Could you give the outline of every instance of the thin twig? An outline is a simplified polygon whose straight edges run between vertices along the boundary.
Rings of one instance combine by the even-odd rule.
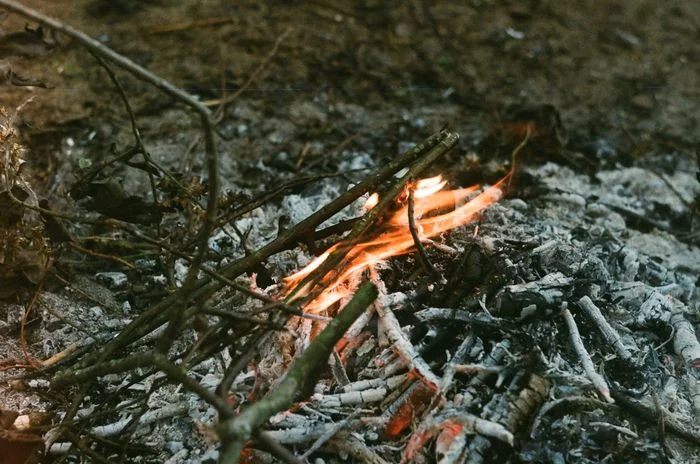
[[[369,177],[342,194],[337,198],[295,226],[285,231],[274,240],[256,251],[225,266],[219,273],[229,279],[234,279],[258,263],[300,241],[318,226],[366,193],[374,190],[398,171],[414,162],[422,155],[449,137],[454,139],[458,136],[447,131],[440,131],[389,163],[375,175]],[[81,364],[85,365],[107,359],[116,351],[151,332],[168,320],[168,316],[174,305],[181,301],[183,293],[179,290],[169,297],[151,307],[145,311],[119,333],[119,335],[105,345],[102,350],[86,357]],[[227,285],[219,281],[212,282],[209,278],[199,281],[196,289],[192,292],[190,301],[202,299]]]
[[[124,266],[132,270],[136,270],[137,268],[135,265],[117,256],[111,255],[106,254],[94,251],[84,247],[75,242],[66,242],[66,246],[91,256],[115,262]]]
[[[443,130],[436,134],[441,136],[435,140],[435,135],[410,150],[403,156],[408,156],[410,152],[419,159],[410,165],[409,172],[393,183],[377,204],[359,220],[355,223],[351,232],[345,240],[346,246],[340,247],[330,254],[326,260],[300,282],[284,299],[288,302],[293,301],[299,292],[310,284],[314,285],[308,293],[313,297],[313,291],[323,291],[324,276],[340,273],[338,266],[357,240],[364,235],[371,229],[382,214],[394,203],[395,199],[403,190],[408,181],[424,170],[436,159],[451,150],[457,143],[459,139],[459,135],[448,130]]]
[[[378,303],[375,307],[379,317],[380,327],[380,331],[386,336],[392,347],[409,366],[410,369],[415,369],[422,377],[425,382],[432,384],[436,389],[440,384],[440,379],[437,375],[433,373],[429,365],[417,351],[411,342],[406,336],[402,330],[399,322],[391,309],[387,306]]]
[[[265,69],[277,52],[280,46],[287,36],[293,32],[293,28],[290,27],[283,32],[276,40],[272,48],[254,71],[250,75],[246,81],[235,93],[228,97],[219,100],[204,102],[205,105],[210,106],[219,105],[214,118],[215,122],[219,122],[223,116],[225,108],[237,99],[258,77],[261,72]]]
[[[125,107],[131,124],[132,131],[136,145],[142,155],[144,162],[147,166],[151,164],[151,158],[144,144],[139,130],[136,121],[134,114],[123,87],[110,67],[104,61],[101,57],[93,52],[90,52],[107,73],[110,79],[116,88]],[[149,178],[154,205],[158,206],[158,195],[155,180],[153,174],[150,169],[145,169]],[[160,224],[158,223],[158,227],[160,231]]]
[[[20,343],[21,349],[26,361],[33,367],[37,367],[41,364],[31,357],[26,340],[25,332],[26,330],[26,324],[30,313],[31,313],[44,285],[46,276],[50,263],[50,259],[47,257],[43,265],[38,284],[32,296],[23,313],[20,325]]]
[[[371,284],[363,284],[352,299],[334,320],[330,322],[295,362],[277,388],[264,398],[245,409],[236,417],[220,423],[217,430],[222,440],[222,449],[220,459],[221,464],[236,464],[246,441],[255,429],[269,419],[272,415],[289,407],[301,395],[307,394],[314,384],[317,376],[328,358],[335,344],[354,321],[377,297],[377,288]]]
[[[661,416],[663,413],[663,423],[667,430],[676,435],[696,445],[700,445],[700,433],[691,427],[680,422],[671,414],[663,408],[658,409],[631,398],[624,394],[613,389],[610,393],[619,406],[632,412],[643,419],[651,423],[658,423],[662,420]]]
[[[226,369],[222,379],[216,390],[220,396],[226,398],[236,377],[258,353],[261,347],[268,342],[272,335],[273,331],[266,331],[253,342],[248,344],[246,349],[236,362],[232,362]]]
[[[438,281],[442,280],[442,277],[435,267],[434,267],[429,258],[419,236],[416,226],[414,214],[414,196],[413,188],[409,188],[408,197],[408,217],[409,229],[418,253],[419,258],[423,268],[427,271]]]
[[[229,17],[218,17],[214,18],[210,18],[184,22],[166,24],[154,25],[148,28],[148,34],[162,34],[182,31],[190,29],[204,27],[228,24],[233,22],[233,18]]]
[[[571,343],[583,366],[585,372],[587,376],[605,400],[609,402],[615,402],[610,395],[610,390],[604,378],[596,371],[591,358],[583,343],[575,321],[571,313],[564,302],[562,314],[569,330]]]
[[[315,452],[319,449],[336,434],[346,427],[347,427],[351,420],[355,418],[359,413],[359,411],[355,410],[341,421],[334,425],[320,437],[305,451],[301,457],[301,459],[305,461]]]
[[[219,188],[218,165],[211,111],[194,97],[174,85],[107,47],[80,31],[56,19],[45,15],[11,0],[0,0],[0,6],[23,16],[39,22],[43,25],[65,34],[82,44],[93,53],[115,64],[141,79],[151,84],[172,97],[184,103],[198,113],[204,130],[206,161],[208,176],[208,198],[204,220],[198,234],[198,251],[192,262],[181,291],[180,297],[172,307],[168,328],[159,345],[159,349],[163,352],[167,351],[179,332],[185,309],[190,300],[192,291],[196,288],[198,274],[208,248],[208,240],[216,223]]]
[[[632,361],[632,355],[628,348],[622,343],[620,335],[607,321],[599,309],[588,296],[584,296],[578,301],[578,305],[593,321],[597,326],[606,342],[611,345],[619,357],[625,361]]]
[[[301,464],[305,462],[297,457],[285,447],[265,432],[258,432],[254,434],[257,441],[258,441],[266,447],[268,451],[283,462],[289,464]]]
[[[210,116],[210,110],[195,98],[166,80],[156,75],[124,56],[117,53],[86,34],[62,22],[12,0],[0,0],[0,7],[16,13],[57,31],[61,32],[79,42],[91,51],[128,71],[135,76],[153,85],[167,94],[191,107],[201,115]]]

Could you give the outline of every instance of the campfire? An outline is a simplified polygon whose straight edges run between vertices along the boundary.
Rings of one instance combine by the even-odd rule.
[[[374,270],[374,266],[390,258],[412,252],[422,242],[426,242],[457,227],[470,223],[486,208],[503,197],[503,188],[511,178],[510,174],[478,194],[479,186],[445,190],[447,183],[441,175],[409,182],[396,200],[393,211],[377,224],[376,230],[365,239],[358,241],[342,241],[332,246],[302,269],[286,278],[284,295],[292,302],[303,298],[308,300],[303,308],[308,312],[318,314],[326,311],[337,302],[353,294],[361,282],[365,271]],[[309,281],[308,277],[336,251],[344,252],[345,256],[336,270],[328,273],[316,280]],[[373,193],[364,205],[364,210],[369,211],[378,204],[379,194]]]
[[[0,462],[252,463],[373,463],[700,462],[700,280],[700,153],[695,128],[699,105],[692,93],[696,2],[644,2],[643,12],[632,2],[597,2],[595,12],[542,2],[325,2],[237,2],[235,13],[215,2],[183,2],[133,2],[138,8],[109,8],[107,1],[42,2],[38,12],[15,0],[0,0],[0,86],[0,415]]]

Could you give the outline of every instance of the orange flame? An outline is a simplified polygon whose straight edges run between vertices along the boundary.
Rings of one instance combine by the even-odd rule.
[[[378,225],[378,233],[370,239],[353,245],[337,268],[339,271],[327,275],[314,285],[310,283],[296,292],[295,299],[307,296],[316,288],[322,289],[321,293],[313,298],[304,308],[308,312],[317,313],[321,312],[342,299],[352,294],[361,282],[364,271],[392,257],[412,252],[415,244],[409,228],[408,205],[404,203],[396,212],[392,213],[388,220]],[[410,183],[406,188],[413,190],[414,214],[416,229],[421,240],[426,240],[472,221],[487,207],[500,199],[503,195],[503,186],[508,182],[510,175],[506,177],[476,196],[479,186],[475,186],[444,191],[446,181],[440,176],[423,179]],[[285,285],[285,295],[290,294],[294,288],[316,269],[336,250],[349,244],[340,241],[309,263],[306,267],[284,279]],[[367,201],[364,210],[369,210],[378,203],[379,197],[375,192]],[[405,203],[408,196],[408,190],[397,201]]]

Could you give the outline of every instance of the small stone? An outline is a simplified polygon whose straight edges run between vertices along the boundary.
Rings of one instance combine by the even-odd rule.
[[[92,319],[99,319],[103,314],[104,313],[101,307],[97,306],[95,306],[88,309],[88,310]]]
[[[29,387],[34,389],[39,388],[49,388],[51,385],[50,381],[49,381],[45,379],[32,379],[26,383],[30,386]]]
[[[128,280],[126,274],[119,272],[100,272],[95,275],[96,280],[106,285],[109,289],[121,288],[126,284]]]
[[[165,448],[173,454],[177,453],[178,452],[183,449],[184,446],[182,441],[169,441],[165,443]]]
[[[269,134],[267,138],[267,140],[271,143],[276,145],[280,144],[284,141],[284,137],[281,133],[277,132],[272,132],[274,133]]]

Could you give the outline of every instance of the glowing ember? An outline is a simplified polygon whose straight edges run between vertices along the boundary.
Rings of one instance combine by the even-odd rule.
[[[364,272],[386,259],[413,251],[414,243],[409,227],[407,199],[408,189],[396,201],[403,206],[390,215],[389,219],[377,226],[378,232],[367,240],[353,245],[334,272],[329,273],[317,282],[308,284],[303,288],[296,291],[295,299],[302,298],[320,291],[304,308],[307,312],[320,313],[340,300],[352,294],[360,283]],[[444,191],[446,183],[440,175],[410,183],[406,188],[413,190],[414,206],[414,214],[416,229],[421,240],[429,239],[457,227],[467,224],[473,220],[487,207],[501,198],[503,194],[503,185],[509,180],[508,176],[476,196],[479,187],[475,186]],[[338,248],[350,246],[345,242],[339,242],[314,260],[301,270],[285,279],[285,295],[289,295],[306,277],[316,269]],[[368,210],[376,206],[380,198],[375,192],[367,201],[364,208]]]

